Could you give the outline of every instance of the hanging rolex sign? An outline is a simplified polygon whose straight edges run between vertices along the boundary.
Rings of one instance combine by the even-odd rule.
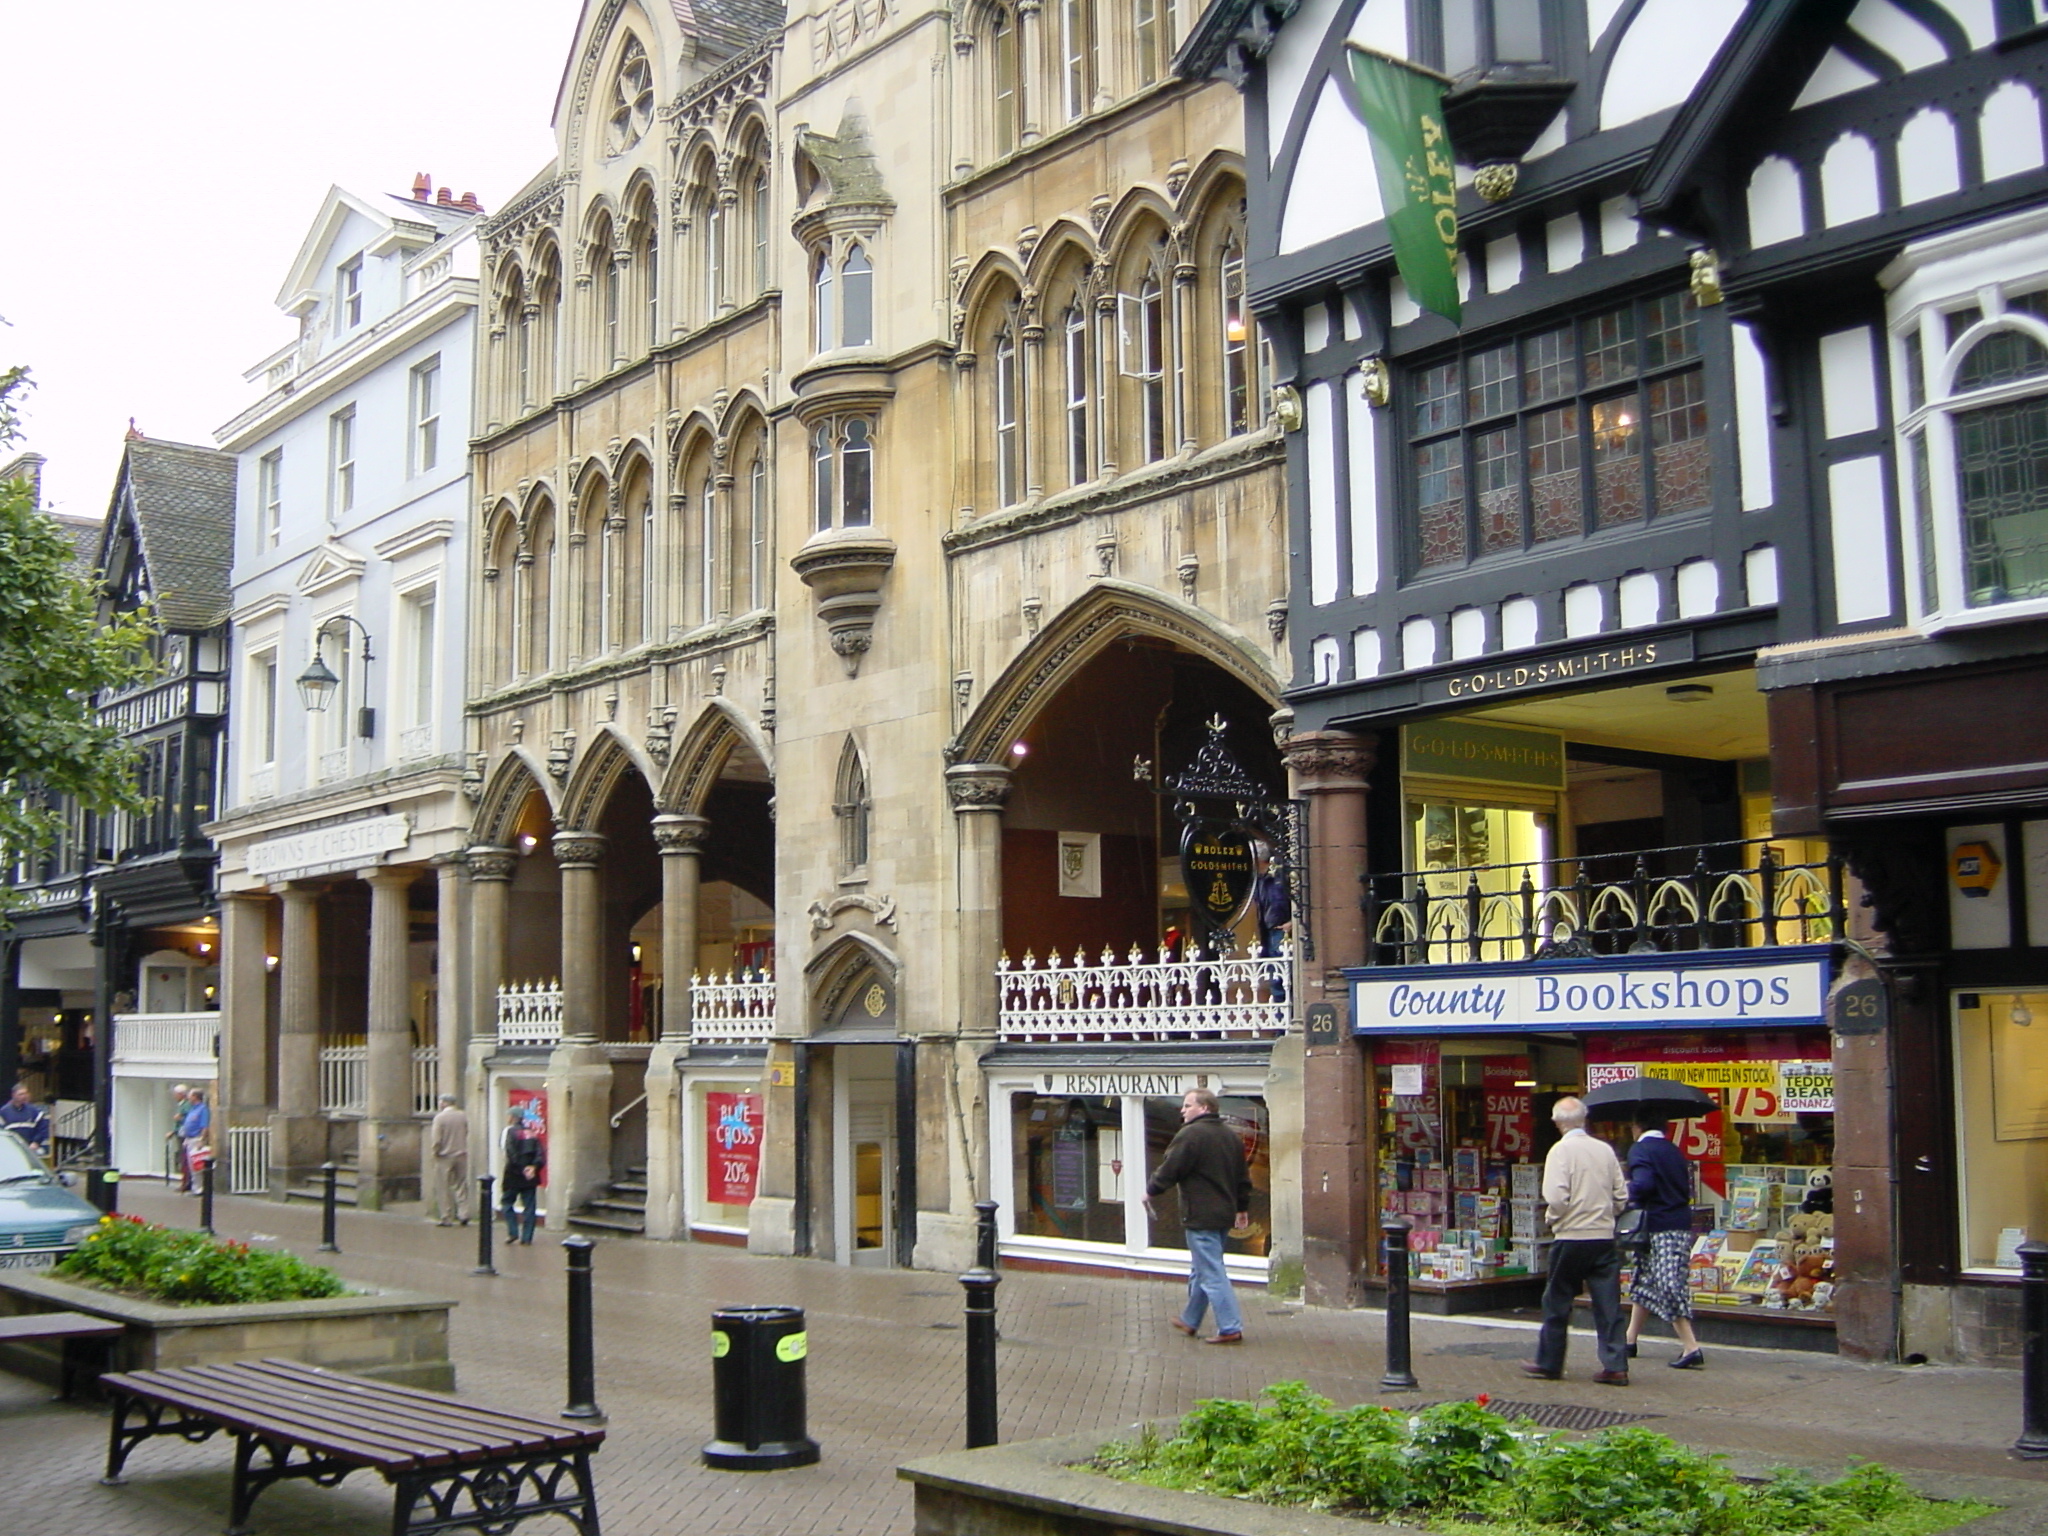
[[[1182,835],[1181,860],[1183,881],[1193,908],[1211,931],[1230,927],[1245,908],[1257,873],[1252,839],[1242,828],[1218,821],[1197,819],[1185,825]]]

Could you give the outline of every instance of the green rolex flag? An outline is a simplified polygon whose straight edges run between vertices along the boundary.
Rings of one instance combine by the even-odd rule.
[[[1448,79],[1432,71],[1353,44],[1349,48],[1353,108],[1368,130],[1392,247],[1398,269],[1415,303],[1459,325],[1462,318],[1455,265],[1458,252],[1457,193],[1451,147],[1443,125],[1442,98]]]

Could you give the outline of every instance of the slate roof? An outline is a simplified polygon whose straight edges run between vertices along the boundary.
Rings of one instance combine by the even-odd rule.
[[[711,45],[715,51],[728,54],[740,52],[783,28],[786,8],[776,0],[670,0],[672,12],[682,31]]]
[[[224,624],[229,615],[236,490],[236,456],[214,449],[135,436],[126,441],[121,477],[109,515],[107,541],[117,538],[124,493],[132,509],[140,553],[163,625],[168,629],[198,631]],[[113,565],[103,549],[102,565]]]

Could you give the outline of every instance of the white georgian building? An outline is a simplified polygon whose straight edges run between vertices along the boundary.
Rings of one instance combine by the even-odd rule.
[[[217,435],[240,462],[234,569],[235,720],[219,822],[226,1005],[222,1045],[222,1119],[248,1136],[267,1126],[270,1185],[277,1190],[328,1159],[357,1160],[362,1203],[375,1206],[418,1188],[420,1128],[437,1092],[458,1087],[463,1045],[454,956],[460,887],[448,858],[466,843],[470,807],[462,792],[463,602],[469,476],[466,451],[476,299],[475,198],[434,191],[423,175],[410,198],[329,192],[276,299],[299,335],[247,375],[263,393]],[[328,679],[324,708],[310,708],[301,685],[310,673]]]

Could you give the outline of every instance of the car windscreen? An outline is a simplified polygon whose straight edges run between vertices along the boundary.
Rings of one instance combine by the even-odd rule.
[[[0,1182],[11,1182],[29,1175],[46,1177],[45,1167],[17,1136],[8,1132],[0,1132]]]

